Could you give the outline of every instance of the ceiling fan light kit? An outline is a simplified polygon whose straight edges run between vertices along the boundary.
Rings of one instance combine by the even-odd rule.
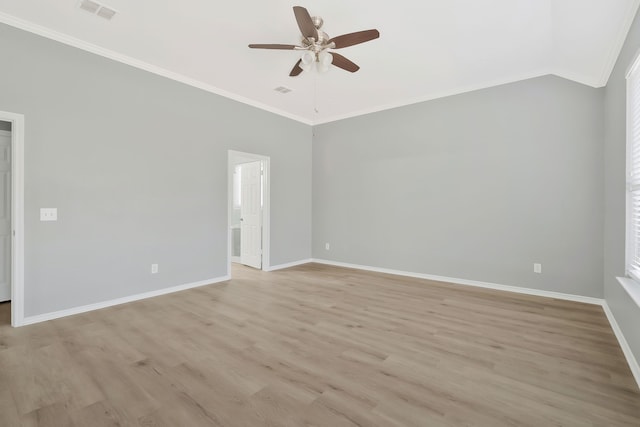
[[[309,71],[313,69],[314,64],[315,64],[317,71],[321,73],[326,73],[329,69],[330,65],[332,64],[333,58],[332,54],[324,50],[316,54],[310,51],[306,51],[302,54],[301,59],[300,67],[305,71]]]
[[[293,10],[299,28],[302,34],[302,39],[300,45],[273,44],[250,44],[248,48],[291,50],[299,50],[303,51],[302,55],[291,71],[289,75],[293,77],[298,75],[305,71],[311,71],[314,67],[321,73],[327,72],[332,65],[350,72],[356,72],[360,67],[343,56],[336,53],[330,53],[328,49],[338,49],[351,46],[369,41],[379,37],[379,30],[373,29],[346,34],[332,38],[326,33],[320,30],[324,22],[322,18],[316,16],[311,17],[306,8],[294,5]]]

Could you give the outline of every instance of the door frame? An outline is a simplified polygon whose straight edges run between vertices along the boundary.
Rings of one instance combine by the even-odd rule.
[[[24,115],[8,112],[0,111],[0,120],[11,122],[11,192],[11,224],[12,230],[11,259],[11,326],[16,327],[24,325],[24,145],[25,123]]]
[[[233,205],[233,176],[235,165],[241,162],[248,162],[261,161],[263,172],[263,186],[262,190],[263,194],[262,227],[262,271],[270,271],[270,180],[270,157],[262,155],[232,150],[228,150],[228,204],[227,214],[228,218],[227,225],[227,276],[231,278],[232,248],[232,231],[231,227],[232,223]]]

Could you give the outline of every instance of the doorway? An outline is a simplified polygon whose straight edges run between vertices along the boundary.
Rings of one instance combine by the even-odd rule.
[[[10,309],[5,311],[10,311],[11,325],[15,327],[24,325],[24,115],[0,111],[0,185],[2,189],[0,193],[0,268],[0,299],[5,299],[7,285],[9,289]]]
[[[229,150],[228,165],[229,178],[228,217],[228,275],[231,276],[231,262],[237,263],[267,271],[269,267],[270,209],[270,181],[269,177],[270,167],[270,158],[262,155]]]
[[[5,303],[11,300],[11,237],[12,233],[11,222],[11,132],[12,123],[0,120],[0,303]]]

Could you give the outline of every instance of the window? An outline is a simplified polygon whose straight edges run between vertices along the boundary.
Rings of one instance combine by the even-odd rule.
[[[626,266],[627,274],[636,280],[640,280],[640,58],[637,58],[627,74],[627,193]]]

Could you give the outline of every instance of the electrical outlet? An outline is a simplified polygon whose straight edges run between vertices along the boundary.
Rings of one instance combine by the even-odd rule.
[[[329,251],[330,249],[330,245],[329,243],[325,243],[325,250]]]
[[[153,274],[157,274],[158,272],[158,264],[152,264],[151,267],[151,273]]]
[[[534,263],[534,273],[542,274],[542,265],[539,263]]]

